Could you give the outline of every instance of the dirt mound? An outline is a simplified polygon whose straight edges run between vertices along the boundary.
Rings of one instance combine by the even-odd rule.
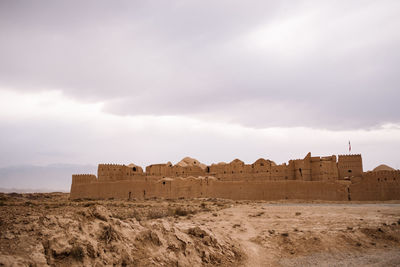
[[[231,266],[238,265],[242,260],[242,254],[238,245],[232,247],[232,241],[223,237],[217,238],[206,229],[193,225],[192,216],[206,212],[217,211],[229,205],[230,201],[214,200],[165,201],[159,200],[138,202],[130,201],[92,201],[88,200],[70,201],[66,199],[42,198],[33,198],[29,195],[4,195],[0,213],[0,266],[38,266],[198,266],[212,266],[216,265]]]
[[[216,199],[167,200],[159,199],[138,201],[100,200],[83,200],[69,201],[67,194],[60,195],[54,194],[35,195],[25,194],[2,194],[0,200],[0,266],[278,266],[300,266],[319,265],[336,266],[338,262],[351,266],[379,265],[392,266],[400,266],[400,205],[394,202],[382,204],[359,205],[344,203],[302,203],[237,201]]]
[[[383,164],[380,165],[373,169],[373,171],[394,171],[395,169],[387,165]]]

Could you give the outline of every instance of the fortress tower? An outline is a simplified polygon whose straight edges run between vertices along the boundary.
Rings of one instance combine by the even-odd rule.
[[[154,164],[146,167],[146,173],[141,167],[134,164],[125,165],[115,164],[99,164],[97,177],[92,174],[80,174],[72,176],[70,199],[84,198],[97,199],[115,198],[120,199],[131,199],[162,198],[167,199],[190,198],[222,198],[242,200],[268,200],[291,199],[318,200],[338,200],[342,201],[355,200],[398,200],[400,196],[400,170],[388,170],[363,172],[362,159],[361,154],[332,156],[313,156],[309,153],[302,159],[297,159],[278,165],[272,161],[264,159],[259,159],[252,164],[247,164],[237,158],[229,163],[220,163],[207,166],[194,159],[188,157],[174,165],[169,162],[165,164]]]
[[[357,177],[361,177],[363,173],[362,160],[361,154],[356,154],[352,155],[339,155],[338,160],[338,165],[339,179],[343,179],[346,177],[353,177],[351,176]]]

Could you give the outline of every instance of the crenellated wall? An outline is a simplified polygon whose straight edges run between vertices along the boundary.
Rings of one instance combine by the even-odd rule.
[[[94,175],[72,175],[71,198],[145,198],[156,197],[171,198],[212,197],[236,199],[254,199],[265,200],[292,199],[349,200],[383,200],[400,199],[400,171],[393,171],[363,172],[361,155],[339,155],[338,162],[335,155],[324,157],[312,157],[309,152],[304,159],[290,160],[288,164],[284,163],[279,166],[270,160],[260,159],[252,164],[246,164],[237,158],[229,163],[222,163],[206,166],[191,158],[186,158],[174,166],[169,162],[165,164],[155,164],[147,166],[145,173],[138,165],[98,164],[98,178]]]
[[[363,174],[362,179],[357,181],[350,185],[351,199],[354,200],[387,200],[400,199],[400,173],[399,169],[394,171],[387,171],[367,172]]]
[[[347,177],[356,176],[361,176],[363,173],[362,158],[360,154],[356,154],[352,155],[339,155],[338,160],[338,165],[339,179],[343,179]]]
[[[138,176],[143,176],[145,175],[141,167],[134,165],[136,166],[129,167],[125,165],[113,164],[99,164],[98,167],[98,180],[101,181],[113,181],[126,180],[130,180]]]
[[[150,176],[171,177],[178,177],[199,176],[205,176],[206,174],[206,170],[204,170],[199,166],[183,166],[173,165],[169,162],[165,164],[154,164],[146,167],[146,175]]]
[[[75,174],[73,175],[72,176],[72,184],[89,184],[93,182],[97,182],[97,177],[95,175],[91,174]]]

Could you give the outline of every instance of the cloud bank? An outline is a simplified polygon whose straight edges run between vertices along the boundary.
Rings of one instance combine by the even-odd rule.
[[[226,1],[170,1],[166,2],[144,1],[88,1],[82,2],[60,1],[0,1],[0,167],[19,165],[45,165],[59,163],[75,164],[120,163],[134,162],[143,166],[156,162],[177,161],[188,155],[207,163],[231,160],[236,157],[250,163],[263,156],[281,163],[291,158],[302,158],[310,150],[316,155],[347,153],[347,143],[350,139],[355,153],[363,153],[365,169],[371,169],[382,162],[400,169],[400,162],[396,157],[400,147],[400,77],[398,73],[400,58],[400,1],[394,1]]]
[[[39,4],[15,1],[2,1],[0,15],[0,28],[3,34],[0,38],[0,84],[4,87],[27,91],[34,91],[47,89],[60,90],[65,94],[80,100],[104,102],[106,112],[122,115],[182,115],[201,118],[213,118],[257,128],[299,126],[335,129],[352,129],[365,128],[400,122],[400,109],[396,102],[400,97],[399,88],[400,36],[398,32],[400,25],[400,3],[396,1],[355,1],[337,2],[319,1],[281,2],[269,1],[222,1],[217,3],[209,1],[173,1],[166,3],[147,1],[90,1],[79,3],[44,1]]]

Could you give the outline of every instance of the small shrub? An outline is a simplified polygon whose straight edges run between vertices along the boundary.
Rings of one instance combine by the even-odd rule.
[[[151,219],[157,219],[162,218],[167,216],[167,213],[162,211],[163,210],[150,210],[148,213],[148,218]]]
[[[179,207],[175,209],[175,215],[181,216],[185,216],[188,215],[188,211],[180,207]]]
[[[207,236],[209,236],[207,232],[198,227],[193,227],[195,228],[189,228],[188,230],[188,234],[198,237],[203,238]]]
[[[109,244],[111,241],[119,239],[118,238],[118,234],[111,225],[108,225],[103,227],[103,231],[100,237],[101,240],[105,241],[106,244]]]
[[[82,261],[82,260],[84,257],[84,251],[82,247],[78,246],[74,246],[71,250],[70,254],[74,259],[78,261]]]
[[[134,218],[138,221],[141,221],[142,219],[142,215],[136,210],[134,210],[132,216]]]

